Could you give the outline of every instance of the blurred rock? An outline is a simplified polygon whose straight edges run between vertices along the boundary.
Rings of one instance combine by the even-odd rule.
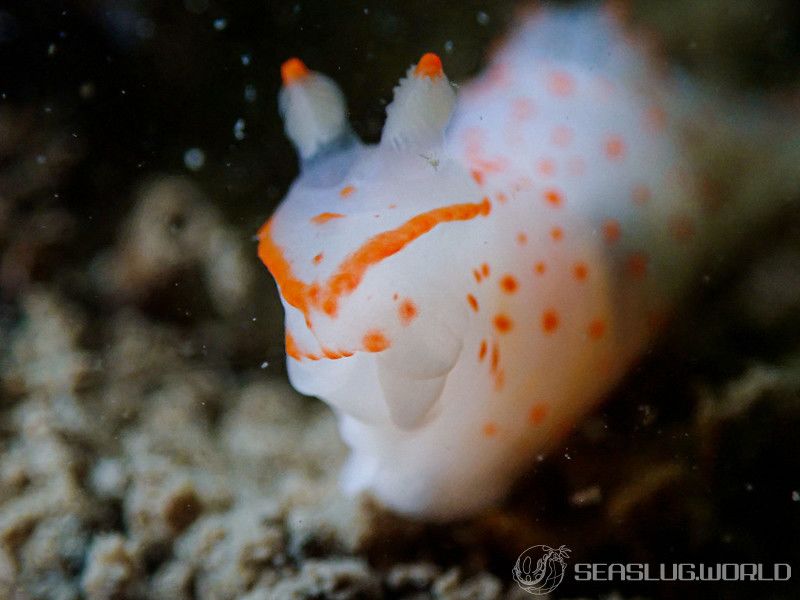
[[[224,223],[221,215],[194,183],[183,177],[159,177],[142,186],[137,195],[137,203],[122,229],[116,248],[99,260],[95,275],[98,286],[107,293],[126,301],[143,302],[186,280],[189,273],[196,272],[201,276],[205,291],[216,312],[227,317],[242,310],[252,290],[254,261],[246,250],[241,234]]]

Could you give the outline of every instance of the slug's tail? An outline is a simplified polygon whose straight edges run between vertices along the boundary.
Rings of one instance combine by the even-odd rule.
[[[573,7],[557,7],[536,3],[525,8],[516,20],[517,24],[502,48],[501,55],[514,60],[530,61],[543,60],[561,64],[576,64],[615,79],[634,79],[652,71],[650,60],[656,46],[653,36],[627,27],[625,11],[621,2],[606,2]]]

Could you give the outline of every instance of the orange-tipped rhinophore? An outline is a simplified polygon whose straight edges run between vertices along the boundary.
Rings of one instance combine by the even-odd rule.
[[[309,74],[309,70],[303,62],[299,58],[293,57],[284,62],[281,66],[281,74],[283,85],[289,85],[303,79]]]
[[[413,73],[418,77],[428,77],[432,79],[443,76],[443,71],[441,59],[434,53],[426,53],[420,59]]]

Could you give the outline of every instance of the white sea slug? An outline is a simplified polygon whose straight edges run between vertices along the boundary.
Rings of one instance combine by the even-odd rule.
[[[398,512],[443,520],[468,515],[500,499],[537,454],[547,450],[615,384],[653,335],[706,259],[769,210],[753,199],[757,189],[774,195],[799,189],[796,145],[789,161],[790,140],[753,118],[732,113],[727,121],[701,111],[715,104],[653,68],[642,45],[625,33],[610,11],[599,9],[545,9],[526,17],[480,78],[455,94],[437,56],[427,53],[397,86],[380,143],[371,147],[360,143],[347,124],[344,98],[333,82],[294,59],[284,63],[280,104],[287,130],[301,157],[302,173],[259,235],[259,255],[278,283],[286,313],[286,347],[290,380],[301,393],[319,397],[334,408],[351,454],[341,479],[347,492],[368,491]],[[716,187],[693,151],[690,132],[713,132],[731,148],[737,135],[763,146],[750,174]]]

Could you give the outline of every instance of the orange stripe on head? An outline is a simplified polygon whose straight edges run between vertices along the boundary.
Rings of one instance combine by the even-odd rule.
[[[374,265],[404,249],[407,245],[428,232],[441,223],[470,220],[478,216],[487,216],[491,210],[491,203],[485,199],[480,203],[460,204],[441,207],[416,216],[395,229],[380,233],[372,237],[341,263],[337,270],[327,282],[327,298],[335,302],[342,296],[352,293],[361,282],[367,270]]]
[[[369,239],[345,259],[327,281],[321,284],[316,282],[309,284],[296,277],[282,249],[272,238],[273,219],[269,220],[259,231],[258,256],[273,276],[285,301],[302,312],[308,322],[312,307],[323,311],[331,317],[336,315],[340,298],[353,292],[360,284],[368,269],[400,251],[417,239],[442,223],[471,220],[479,216],[488,216],[491,211],[491,203],[485,198],[481,203],[467,203],[444,206],[415,216],[398,227],[378,234]]]
[[[338,213],[327,212],[323,212],[311,218],[311,222],[315,224],[323,224],[331,220],[335,219],[344,218],[345,215]]]

